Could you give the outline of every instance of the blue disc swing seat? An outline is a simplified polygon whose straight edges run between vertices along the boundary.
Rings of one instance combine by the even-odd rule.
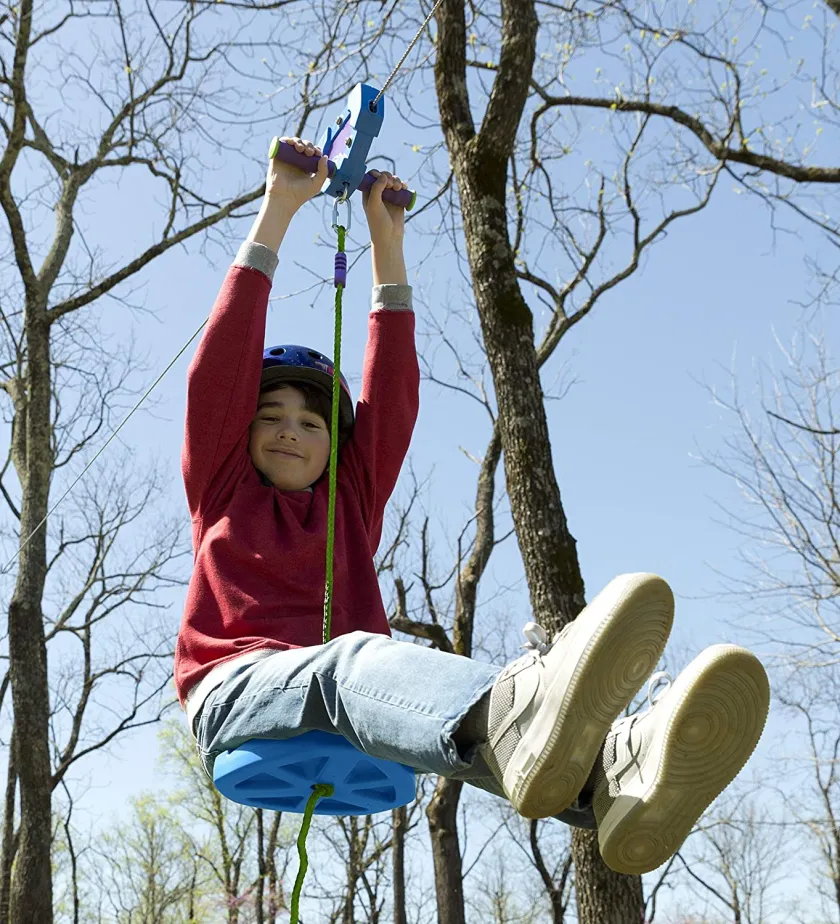
[[[316,783],[327,783],[334,787],[333,795],[318,800],[313,813],[325,815],[366,815],[389,810],[410,803],[415,797],[415,773],[411,767],[364,754],[342,736],[318,731],[311,731],[288,739],[252,739],[232,750],[223,752],[216,759],[213,770],[214,784],[221,794],[232,801],[258,808],[302,814]]]

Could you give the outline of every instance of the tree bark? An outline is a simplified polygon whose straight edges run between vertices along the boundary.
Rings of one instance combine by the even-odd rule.
[[[12,866],[17,847],[16,826],[16,817],[17,771],[15,755],[14,730],[13,726],[10,743],[4,809],[2,840],[2,856],[0,860],[0,924],[10,924],[10,901]]]
[[[407,811],[405,806],[400,806],[392,811],[393,836],[392,867],[393,875],[393,905],[394,909],[393,920],[394,924],[407,924],[407,917],[405,883],[405,842],[407,822]]]
[[[603,862],[599,852],[596,832],[578,829],[573,832],[572,845],[575,869],[575,881],[578,917],[579,921],[603,924],[644,924],[644,904],[641,877],[619,875],[608,869]]]
[[[51,867],[51,810],[52,772],[48,740],[49,696],[46,647],[41,604],[46,575],[46,531],[36,528],[47,513],[51,472],[53,466],[50,419],[51,385],[49,326],[44,309],[30,302],[26,307],[25,329],[28,361],[23,392],[18,391],[15,413],[26,425],[16,427],[13,458],[22,490],[21,521],[21,544],[16,585],[9,609],[9,657],[15,729],[16,760],[21,802],[20,838],[13,868],[9,915],[13,924],[49,924],[53,921]]]
[[[457,810],[463,782],[439,777],[434,794],[426,811],[432,842],[433,862],[435,875],[438,924],[466,924],[463,885],[462,865],[457,824]]]
[[[47,511],[52,466],[50,332],[45,293],[53,280],[46,271],[37,276],[26,252],[25,228],[11,189],[11,173],[23,147],[28,110],[23,83],[32,28],[33,0],[22,0],[18,10],[14,63],[9,79],[15,106],[8,143],[0,163],[0,204],[7,219],[24,288],[24,338],[27,362],[21,377],[8,380],[5,386],[14,403],[11,455],[21,487],[20,528],[21,542],[17,576],[8,616],[9,669],[14,717],[15,760],[20,792],[20,834],[13,865],[8,912],[14,924],[51,924],[53,919],[51,869],[51,766],[48,735],[49,699],[46,648],[41,604],[46,574],[46,535],[43,529],[36,530]],[[65,217],[62,202],[56,209],[58,225]],[[64,222],[68,237],[72,234],[72,222]]]
[[[349,848],[346,863],[346,873],[347,881],[343,904],[341,924],[355,924],[355,899],[358,880],[361,873],[361,859],[359,855],[358,823],[357,816],[350,816],[347,820]]]
[[[509,499],[535,619],[552,632],[576,617],[585,605],[584,585],[574,539],[567,522],[555,475],[534,340],[533,318],[517,279],[506,211],[506,189],[508,165],[528,94],[535,57],[538,26],[534,0],[502,0],[502,48],[496,77],[479,133],[473,123],[466,76],[466,25],[464,5],[460,0],[444,0],[438,12],[438,52],[435,64],[435,80],[442,127],[458,187],[468,259],[484,343],[493,378]],[[597,839],[575,831],[575,860],[580,924],[637,924],[643,917],[641,881],[614,874],[603,864],[597,849]]]
[[[265,924],[264,898],[267,869],[266,868],[265,845],[263,818],[263,809],[256,809],[257,845],[258,878],[255,899],[255,924]]]
[[[276,862],[276,856],[282,813],[276,812],[273,816],[272,826],[270,830],[266,854],[266,863],[268,874],[269,893],[268,916],[267,924],[275,924],[280,911],[284,906],[284,898],[282,890],[282,883],[278,883],[278,874]]]

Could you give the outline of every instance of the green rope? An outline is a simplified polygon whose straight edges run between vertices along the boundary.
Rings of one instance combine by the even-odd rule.
[[[320,784],[313,785],[313,791],[307,802],[301,827],[297,842],[300,861],[299,868],[291,900],[290,924],[296,924],[299,920],[299,904],[303,883],[308,866],[308,857],[306,851],[306,841],[316,803],[321,797],[332,795],[334,788],[331,784]]]
[[[330,459],[329,468],[329,497],[326,560],[326,572],[323,629],[323,644],[328,643],[331,635],[331,616],[333,585],[333,556],[334,552],[336,495],[340,397],[340,374],[343,285],[336,285],[334,342],[334,364],[332,398]],[[338,253],[344,253],[346,229],[340,225],[336,227],[338,238]]]
[[[331,614],[333,587],[333,567],[335,528],[340,397],[340,367],[343,285],[336,285],[334,351],[334,366],[332,396],[330,457],[329,464],[329,493],[323,631],[323,644],[328,643],[331,635]],[[290,924],[296,924],[299,920],[299,903],[304,880],[308,865],[306,850],[306,841],[315,807],[320,797],[332,795],[334,789],[332,784],[314,784],[312,794],[308,799],[298,840],[299,868],[292,895]],[[346,228],[337,226],[338,252],[342,254],[345,250]]]

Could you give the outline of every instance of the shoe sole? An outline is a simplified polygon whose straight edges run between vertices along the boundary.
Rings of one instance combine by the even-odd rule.
[[[624,786],[599,826],[599,845],[604,862],[617,873],[642,874],[658,868],[678,850],[702,814],[739,773],[755,749],[765,725],[770,703],[769,684],[763,666],[751,652],[733,645],[716,645],[702,653],[686,668],[668,694],[673,698],[672,711],[656,733],[636,780]]]
[[[609,729],[649,677],[662,655],[672,626],[674,609],[673,593],[667,583],[657,575],[642,573],[619,576],[611,581],[576,618],[582,629],[570,643],[582,646],[571,680],[564,682],[565,674],[549,684],[542,704],[511,757],[504,774],[504,786],[515,809],[526,818],[550,817],[568,808],[580,792],[588,778]],[[565,654],[574,657],[573,649]]]

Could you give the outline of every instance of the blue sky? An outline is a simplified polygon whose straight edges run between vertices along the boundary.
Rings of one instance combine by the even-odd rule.
[[[802,317],[797,304],[812,283],[803,259],[826,251],[822,241],[810,230],[773,239],[766,210],[724,178],[705,212],[674,225],[666,239],[653,247],[637,273],[605,296],[592,314],[567,336],[542,374],[549,391],[559,379],[574,382],[562,400],[548,403],[554,462],[570,528],[576,539],[589,597],[620,571],[655,570],[671,582],[679,601],[670,657],[678,664],[708,643],[739,640],[733,602],[707,598],[722,588],[714,569],[739,573],[735,555],[742,539],[719,522],[718,504],[736,509],[740,502],[733,484],[694,458],[698,446],[713,454],[734,429],[698,380],[726,391],[733,362],[743,391],[752,392],[755,360],[779,361],[773,332],[786,342]],[[150,366],[134,383],[150,383],[209,312],[239,242],[248,234],[251,218],[228,225],[233,241],[227,249],[211,242],[202,256],[198,239],[162,255],[118,292],[155,314],[136,315],[105,299],[101,307],[104,329],[118,342],[133,333]],[[410,456],[419,476],[431,475],[425,505],[432,516],[441,571],[451,566],[453,540],[471,511],[476,467],[461,450],[481,456],[489,434],[486,418],[473,402],[426,382]],[[312,307],[311,296],[283,297],[330,273],[331,251],[314,243],[324,228],[321,203],[311,203],[298,215],[282,248],[270,306],[267,343],[294,342],[332,350],[332,292],[325,287]],[[114,171],[89,185],[77,216],[88,248],[98,249],[107,268],[120,267],[156,239],[165,215],[165,190],[140,169]],[[180,481],[179,460],[186,368],[192,347],[157,389],[155,411],[136,414],[121,434],[138,474],[150,458],[161,463],[169,483],[160,505],[187,513]],[[83,806],[94,825],[122,811],[128,796],[159,785],[154,729],[123,738],[111,753],[87,761],[79,773],[92,788]],[[463,305],[464,287],[446,241],[433,254],[408,225],[406,252],[421,333],[429,306],[441,315],[447,304]],[[242,140],[240,156],[225,152],[206,176],[207,196],[228,196],[261,183],[269,140],[290,127],[268,120],[256,129],[230,128],[229,147]],[[508,648],[517,646],[519,628],[530,618],[516,545],[512,538],[495,551],[484,586],[485,632],[501,618],[509,629]],[[344,369],[357,393],[371,283],[369,261],[365,256],[352,270],[345,300]],[[423,155],[410,149],[420,134],[400,119],[394,106],[375,150],[396,157],[400,174],[415,179]],[[31,222],[33,257],[43,259],[53,229],[49,211],[41,211],[42,224]],[[365,242],[361,202],[354,209],[354,240]],[[174,594],[171,618],[173,640],[183,594]],[[572,151],[570,170],[585,172],[585,155]],[[758,756],[776,747],[772,725]],[[432,128],[423,133],[424,144],[441,140]],[[826,334],[837,337],[837,321],[828,317]],[[242,81],[241,92],[254,99],[254,84]],[[71,137],[66,122],[56,134]],[[500,584],[513,588],[496,597]]]

